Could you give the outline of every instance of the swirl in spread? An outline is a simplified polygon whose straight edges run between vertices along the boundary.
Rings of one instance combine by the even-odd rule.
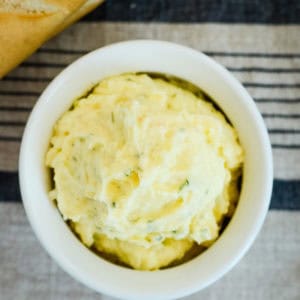
[[[155,270],[181,259],[194,245],[209,245],[218,237],[223,217],[231,214],[239,195],[238,184],[243,158],[243,153],[235,130],[212,104],[189,91],[159,78],[152,78],[145,74],[125,74],[105,79],[98,84],[88,96],[75,101],[71,109],[62,115],[55,125],[46,159],[46,165],[54,170],[54,188],[50,193],[51,198],[55,199],[62,216],[71,223],[73,228],[85,245],[92,246],[101,252],[114,255],[122,262],[136,269]]]

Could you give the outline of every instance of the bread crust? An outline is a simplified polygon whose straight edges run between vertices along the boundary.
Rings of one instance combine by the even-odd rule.
[[[33,12],[19,11],[15,12],[11,11],[0,10],[0,78],[2,77],[20,63],[42,45],[47,40],[59,32],[96,6],[93,0],[92,2],[93,6],[88,6],[86,0],[52,0],[42,1],[41,2],[48,4],[56,8],[48,11],[40,11],[38,10]],[[101,3],[103,1],[97,1],[97,5]]]

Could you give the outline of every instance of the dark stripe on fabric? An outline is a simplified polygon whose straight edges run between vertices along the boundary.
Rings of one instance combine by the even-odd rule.
[[[272,148],[275,149],[284,149],[299,150],[300,148],[300,144],[272,144]]]
[[[31,111],[32,109],[32,107],[23,107],[15,106],[17,107],[13,106],[0,106],[0,111],[4,112],[7,111],[12,112],[10,111],[19,112],[24,112]]]
[[[20,126],[25,126],[26,122],[24,121],[1,121],[0,119],[0,126],[13,126],[11,127]]]
[[[210,56],[230,57],[240,57],[263,58],[268,58],[272,59],[276,58],[280,59],[284,58],[291,59],[300,58],[300,53],[265,53],[245,52],[222,52],[208,51],[204,52],[204,53]]]
[[[297,210],[300,210],[300,180],[279,180],[274,180],[272,197],[270,209],[274,209]],[[18,181],[18,176],[17,172],[6,172],[0,171],[0,183],[1,181],[0,190],[0,202],[20,202],[21,200]]]
[[[295,128],[287,129],[276,128],[272,128],[268,130],[270,134],[298,134],[300,133],[300,129],[293,129]],[[265,118],[271,118],[296,119],[300,118],[300,114],[268,114],[264,113],[261,115]],[[5,121],[1,121],[0,119],[0,126],[10,126],[14,127],[15,126],[24,126],[26,125],[26,121],[11,121],[9,120]],[[20,108],[16,107],[12,107],[8,108],[8,110],[5,106],[4,108],[0,108],[0,111],[4,112],[7,111],[13,111],[17,112],[19,111],[23,112],[24,111],[26,112],[31,110],[31,108],[26,108],[24,107]]]
[[[36,52],[45,53],[54,54],[71,55],[82,55],[87,53],[91,50],[82,50],[66,49],[48,48],[41,48]]]
[[[21,64],[20,67],[26,67],[43,68],[64,68],[69,64],[65,63],[60,63],[36,62],[25,62]]]
[[[267,53],[245,52],[228,52],[208,51],[202,51],[207,55],[211,56],[230,57],[242,57],[263,58],[268,58],[272,59],[276,58],[281,59],[291,59],[300,58],[300,53]],[[40,48],[37,52],[44,53],[54,54],[69,55],[83,55],[95,49],[90,49],[86,50],[80,49],[74,50],[76,49],[48,48]],[[32,62],[28,62],[29,65]]]
[[[273,209],[300,210],[300,180],[274,180],[272,198],[270,208]]]
[[[300,150],[300,144],[272,144],[272,148],[275,149],[285,149],[296,150]],[[7,142],[21,142],[22,138],[21,136],[6,136],[0,135],[0,141]],[[269,133],[272,134],[300,134],[300,130],[277,130],[271,131],[273,130],[269,130]],[[19,123],[15,122],[17,123],[10,122],[8,126],[15,127],[20,126]],[[3,126],[3,124],[0,124],[0,126]]]
[[[269,134],[300,134],[300,129],[281,129],[277,128],[279,129],[270,129],[268,130]]]
[[[277,88],[282,88],[280,89],[289,88],[300,88],[300,83],[290,83],[292,84],[286,83],[266,83],[246,82],[242,82],[242,83],[245,87],[258,88],[272,88],[270,89]]]
[[[4,136],[0,136],[0,141],[16,142],[20,142],[22,138],[20,137]]]
[[[256,102],[263,103],[284,103],[293,104],[300,103],[300,98],[256,98],[254,99]]]
[[[296,119],[300,118],[300,114],[287,114],[271,113],[264,113],[261,115],[265,118],[277,118],[292,119]]]
[[[300,68],[273,68],[253,67],[235,67],[225,66],[229,71],[234,72],[247,72],[268,73],[276,73],[274,74],[281,73],[300,73]],[[21,67],[25,67],[25,68],[29,67],[40,68],[60,68],[60,69],[64,68],[68,65],[67,63],[63,64],[64,63],[57,64],[59,63],[38,62],[26,62],[21,65]],[[10,77],[5,77],[8,78],[12,78]]]
[[[294,83],[290,84],[282,83],[268,83],[248,82],[242,82],[242,83],[245,87],[258,88],[300,88],[300,83]],[[7,81],[20,82],[20,81],[27,82],[44,82],[46,83],[51,81],[54,77],[24,77],[8,76],[3,79],[3,81]]]
[[[10,96],[25,97],[31,96],[34,97],[39,97],[41,93],[40,92],[26,91],[10,91],[0,90],[0,95],[6,96]]]
[[[300,73],[300,69],[298,68],[271,68],[253,67],[226,67],[229,71],[234,72],[248,72],[267,73]]]
[[[140,0],[106,0],[104,4],[82,19],[82,21],[105,21],[136,22],[175,22],[194,23],[205,22],[228,23],[247,23],[270,24],[299,24],[300,6],[299,1],[295,0],[286,1],[284,0],[228,0],[224,1],[220,0],[203,0],[199,1],[195,0],[154,0],[150,1]]]
[[[54,78],[46,77],[23,77],[11,76],[7,76],[2,79],[4,81],[22,81],[39,82],[48,82]]]
[[[295,104],[300,103],[300,98],[254,98],[255,101],[259,103],[282,103]],[[40,92],[24,91],[6,91],[0,90],[0,95],[10,97],[39,97],[41,93]]]

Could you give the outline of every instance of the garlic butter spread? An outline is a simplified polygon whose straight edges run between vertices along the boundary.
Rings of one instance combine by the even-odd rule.
[[[125,74],[108,78],[100,82],[88,96],[75,101],[72,108],[61,116],[55,125],[46,159],[46,165],[54,170],[54,189],[50,193],[50,197],[55,200],[64,219],[70,221],[73,228],[85,245],[92,246],[101,252],[116,256],[118,260],[136,269],[151,270],[160,268],[182,258],[191,247],[196,244],[210,245],[218,236],[221,221],[224,216],[229,214],[239,195],[237,180],[241,172],[243,153],[235,130],[212,104],[196,96],[191,92],[166,81],[146,75]]]

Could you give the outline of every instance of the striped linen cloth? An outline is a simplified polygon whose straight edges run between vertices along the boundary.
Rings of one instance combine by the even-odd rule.
[[[273,147],[275,174],[274,187],[270,209],[264,226],[257,240],[242,261],[230,272],[220,280],[206,289],[184,299],[263,299],[300,299],[300,6],[299,1],[270,0],[266,1],[234,0],[220,2],[216,0],[198,1],[193,0],[151,1],[107,0],[104,5],[45,45],[0,82],[0,280],[0,299],[112,299],[104,295],[99,295],[78,283],[60,269],[53,260],[49,258],[36,239],[25,216],[20,197],[17,178],[19,146],[25,123],[32,108],[40,94],[54,76],[69,64],[85,53],[113,42],[131,39],[158,39],[176,42],[202,51],[224,65],[237,78],[242,82],[254,99],[265,120]]]

